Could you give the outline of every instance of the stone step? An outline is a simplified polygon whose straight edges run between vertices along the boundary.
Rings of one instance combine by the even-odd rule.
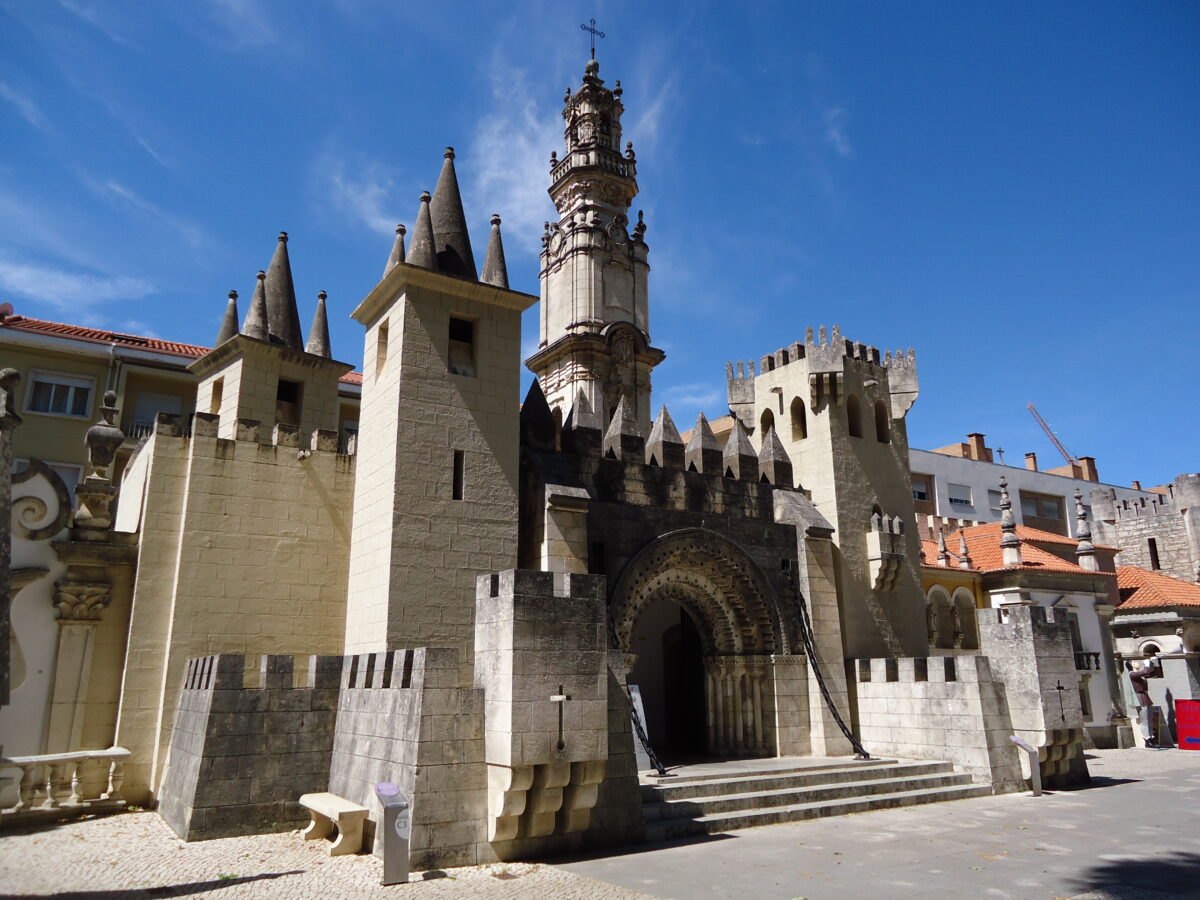
[[[863,761],[846,759],[833,760],[816,764],[798,763],[794,765],[764,765],[754,768],[739,768],[734,775],[727,770],[721,770],[700,774],[681,774],[663,780],[660,786],[671,786],[712,781],[724,781],[736,778],[825,772],[853,768],[867,768],[898,764],[899,760],[893,758],[877,758]],[[753,760],[748,763],[753,766]]]
[[[758,809],[702,816],[695,818],[673,818],[646,822],[646,840],[651,841],[662,841],[699,834],[717,833],[745,828],[846,814],[991,795],[991,788],[986,785],[965,784],[956,786],[857,796],[835,800],[796,804],[768,809]]]
[[[672,780],[640,787],[643,801],[649,803],[746,793],[755,793],[816,785],[845,784],[891,777],[901,777],[953,773],[953,768],[949,763],[924,761],[900,762],[892,760],[827,767],[815,767],[740,773],[736,776],[715,777],[702,780]]]
[[[868,796],[875,796],[963,786],[972,784],[968,775],[953,772],[949,766],[944,766],[945,771],[919,774],[912,773],[896,777],[889,774],[871,780],[821,783],[750,792],[743,792],[643,803],[643,812],[647,822],[681,818],[695,819],[726,813],[773,809],[778,807],[803,805]]]

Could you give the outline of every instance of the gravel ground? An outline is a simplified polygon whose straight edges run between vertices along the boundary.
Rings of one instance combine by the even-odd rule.
[[[410,897],[425,900],[441,898],[562,898],[566,900],[636,900],[647,895],[541,864],[503,863],[413,876],[414,883],[386,888],[379,885],[383,864],[371,855],[329,857],[327,842],[303,842],[297,832],[186,843],[178,839],[155,812],[131,812],[35,828],[13,829],[0,835],[0,892],[4,896],[52,896],[66,898],[141,900],[148,898],[193,896],[277,898]]]

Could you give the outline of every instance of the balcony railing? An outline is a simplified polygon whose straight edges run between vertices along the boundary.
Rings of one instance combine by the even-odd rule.
[[[65,753],[36,755],[0,759],[0,770],[19,768],[21,772],[17,805],[0,810],[0,824],[44,818],[55,818],[88,812],[113,811],[126,806],[121,791],[124,764],[131,752],[119,746],[102,750],[84,750]]]
[[[1098,671],[1101,669],[1100,652],[1085,652],[1075,652],[1075,663],[1077,671]]]

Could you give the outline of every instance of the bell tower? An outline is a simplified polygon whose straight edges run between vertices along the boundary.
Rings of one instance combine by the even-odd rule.
[[[640,211],[631,229],[630,206],[637,193],[636,160],[631,141],[621,150],[622,91],[619,80],[611,90],[599,76],[599,63],[594,57],[587,62],[581,87],[574,93],[568,88],[563,103],[565,155],[550,154],[550,194],[560,218],[545,227],[540,258],[541,307],[539,349],[525,363],[537,375],[551,409],[565,418],[580,390],[606,426],[623,397],[644,434],[650,428],[650,372],[665,356],[650,344],[647,286],[649,248],[645,240],[646,226]]]

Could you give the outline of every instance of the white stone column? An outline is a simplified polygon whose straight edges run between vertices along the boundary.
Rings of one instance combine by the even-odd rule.
[[[43,744],[44,753],[60,753],[80,749],[80,745],[88,694],[95,632],[103,610],[111,600],[111,585],[101,583],[59,582],[56,586],[54,602],[58,610],[58,634],[50,696],[50,704]]]

